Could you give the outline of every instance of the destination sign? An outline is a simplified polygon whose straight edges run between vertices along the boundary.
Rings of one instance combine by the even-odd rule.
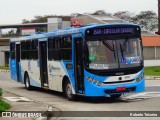
[[[133,33],[134,32],[133,28],[107,28],[105,29],[94,29],[93,31],[93,35],[97,35],[106,34],[120,34],[129,33]]]
[[[93,36],[106,35],[110,35],[108,36],[113,35],[124,35],[122,34],[127,35],[125,34],[130,35],[131,35],[135,34],[140,33],[140,28],[138,27],[107,27],[103,28],[105,27],[101,28],[100,27],[98,28],[88,29],[86,32],[86,36]]]

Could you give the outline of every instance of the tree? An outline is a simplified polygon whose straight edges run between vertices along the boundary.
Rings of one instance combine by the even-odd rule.
[[[47,16],[34,16],[34,18],[33,19],[29,21],[30,20],[24,19],[22,21],[22,23],[42,23],[47,22],[47,18],[50,17],[49,15]],[[46,32],[47,30],[47,28],[45,27],[37,27],[36,30],[38,32]],[[17,28],[16,34],[20,34],[19,28],[18,30]]]
[[[9,32],[8,30],[8,34],[10,35],[14,35],[14,30],[12,28]]]
[[[24,19],[23,18],[22,23],[30,23],[30,21],[26,19]]]
[[[15,32],[16,36],[18,36],[22,33],[21,32],[20,28],[17,28]]]
[[[105,10],[98,10],[93,13],[90,15],[112,15],[110,13],[106,13]]]
[[[47,22],[47,18],[51,16],[33,16],[35,17],[31,20],[24,19],[23,18],[22,23],[40,23]]]
[[[5,34],[3,34],[3,37],[11,37],[19,35],[18,34],[17,32],[19,32],[15,30],[17,29],[11,29]]]
[[[50,17],[48,16],[34,16],[34,19],[31,20],[31,23],[40,23],[47,22],[47,17]]]
[[[137,15],[131,19],[132,22],[138,24],[140,24],[142,28],[144,28],[152,32],[153,32],[157,31],[158,27],[158,17],[156,13],[152,11],[143,11],[141,12]]]
[[[130,11],[119,11],[115,13],[112,15],[123,20],[130,22],[132,18],[134,15],[135,14],[128,12]]]

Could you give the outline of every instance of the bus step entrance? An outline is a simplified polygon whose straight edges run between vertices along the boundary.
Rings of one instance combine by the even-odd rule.
[[[46,83],[44,83],[44,87],[48,87],[48,84]]]
[[[42,87],[43,89],[48,90],[49,90],[49,87]]]

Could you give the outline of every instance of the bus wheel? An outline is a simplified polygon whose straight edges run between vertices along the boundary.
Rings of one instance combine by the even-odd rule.
[[[72,94],[72,87],[69,81],[67,80],[65,84],[65,92],[64,90],[65,94],[65,95],[69,101],[71,101],[75,100],[75,95]]]
[[[121,94],[117,94],[115,95],[110,95],[111,98],[120,98]]]
[[[25,87],[27,90],[31,90],[30,82],[28,74],[26,74],[25,77]]]

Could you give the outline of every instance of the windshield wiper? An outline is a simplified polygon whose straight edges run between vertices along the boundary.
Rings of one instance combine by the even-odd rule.
[[[112,51],[114,51],[114,50],[106,41],[102,41],[104,45]]]
[[[122,58],[124,58],[124,56],[123,51],[124,51],[120,42],[120,49]]]
[[[128,39],[125,39],[125,40],[122,45],[120,42],[120,49],[122,57],[123,59],[124,57],[124,53],[122,53],[126,50]]]
[[[122,50],[125,51],[127,46],[128,39],[125,39],[124,43],[121,45]]]
[[[116,61],[116,56],[114,48],[114,43],[112,48],[106,41],[102,41],[103,44],[112,51],[114,51],[114,57]]]

